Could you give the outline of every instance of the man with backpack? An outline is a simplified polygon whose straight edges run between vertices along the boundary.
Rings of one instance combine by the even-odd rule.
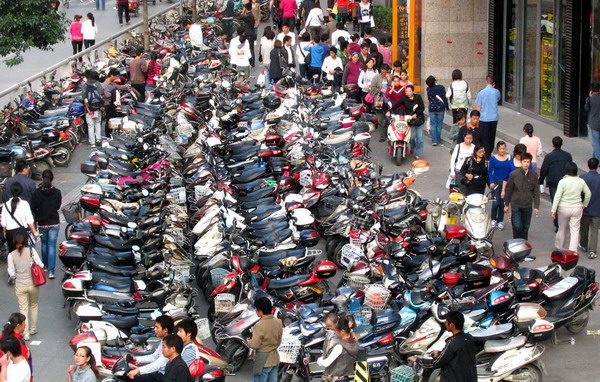
[[[86,115],[86,121],[88,125],[88,135],[90,146],[95,148],[97,140],[99,142],[101,139],[102,113],[104,109],[104,97],[103,99],[104,90],[99,81],[99,77],[97,72],[90,70],[86,70],[84,74],[86,81],[84,88]]]

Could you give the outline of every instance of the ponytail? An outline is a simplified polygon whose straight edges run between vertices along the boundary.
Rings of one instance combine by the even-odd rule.
[[[2,334],[4,338],[5,337],[14,336],[14,331],[17,326],[23,323],[26,319],[26,318],[23,314],[19,313],[12,313],[8,320],[8,322],[4,325]]]
[[[54,178],[53,174],[51,170],[48,169],[43,171],[42,176],[42,181],[41,188],[46,189],[52,188],[52,182]]]
[[[99,378],[99,371],[96,362],[96,360],[91,350],[88,346],[80,346],[74,351],[76,352],[80,349],[85,350],[83,351],[87,354],[85,355],[90,358],[89,363],[88,363],[91,369],[97,378],[98,376]]]
[[[533,135],[533,128],[532,124],[528,123],[526,123],[523,128],[523,131],[530,137],[534,136]]]
[[[12,213],[14,214],[20,200],[20,196],[22,193],[23,189],[21,184],[17,182],[11,186],[11,193],[12,197],[11,204]]]
[[[91,12],[87,14],[88,19],[90,19],[92,23],[92,26],[96,27],[95,26],[95,18],[94,16]]]

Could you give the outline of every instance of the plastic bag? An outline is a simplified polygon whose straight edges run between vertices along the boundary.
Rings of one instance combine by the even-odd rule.
[[[267,84],[266,83],[264,69],[258,77],[256,82],[256,86],[263,87]]]

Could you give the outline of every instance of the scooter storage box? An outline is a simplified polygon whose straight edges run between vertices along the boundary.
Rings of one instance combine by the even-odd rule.
[[[531,244],[530,244],[524,239],[509,239],[504,244],[504,250],[506,254],[512,257],[514,261],[519,262],[521,261],[531,254],[532,248]]]
[[[73,298],[84,297],[84,292],[85,290],[83,280],[79,279],[67,279],[62,285],[63,296],[66,298]]]
[[[85,174],[96,174],[97,170],[97,163],[92,161],[83,161],[81,165],[81,172]]]
[[[456,286],[461,278],[461,273],[448,272],[442,275],[443,281],[446,286]]]
[[[492,291],[488,296],[488,305],[490,309],[493,313],[498,314],[505,312],[509,307],[512,303],[513,299],[513,295],[505,292],[499,291]]]
[[[467,268],[465,283],[468,289],[475,289],[489,286],[492,272],[490,268],[484,265],[478,264],[474,264]]]
[[[321,279],[327,279],[335,276],[335,275],[337,271],[337,267],[334,262],[328,261],[321,261],[323,262],[319,263],[316,269],[317,276]]]
[[[75,268],[81,266],[85,260],[85,251],[82,247],[76,246],[78,247],[65,248],[59,252],[59,258],[65,267],[70,268]]]
[[[100,202],[101,196],[99,195],[85,194],[87,195],[83,195],[80,199],[80,204],[82,208],[86,211],[93,213],[97,212],[100,206]]]
[[[551,262],[560,264],[561,268],[566,271],[566,270],[570,270],[576,267],[578,263],[579,256],[576,252],[568,250],[554,250],[551,255]]]

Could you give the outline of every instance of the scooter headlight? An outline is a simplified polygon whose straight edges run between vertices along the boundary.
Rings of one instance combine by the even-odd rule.
[[[486,215],[484,210],[480,208],[476,208],[478,209],[473,209],[469,211],[469,215],[474,223],[481,224],[485,222],[487,216]]]
[[[395,129],[400,133],[404,133],[407,131],[408,125],[404,123],[398,122],[396,123],[395,124]]]

